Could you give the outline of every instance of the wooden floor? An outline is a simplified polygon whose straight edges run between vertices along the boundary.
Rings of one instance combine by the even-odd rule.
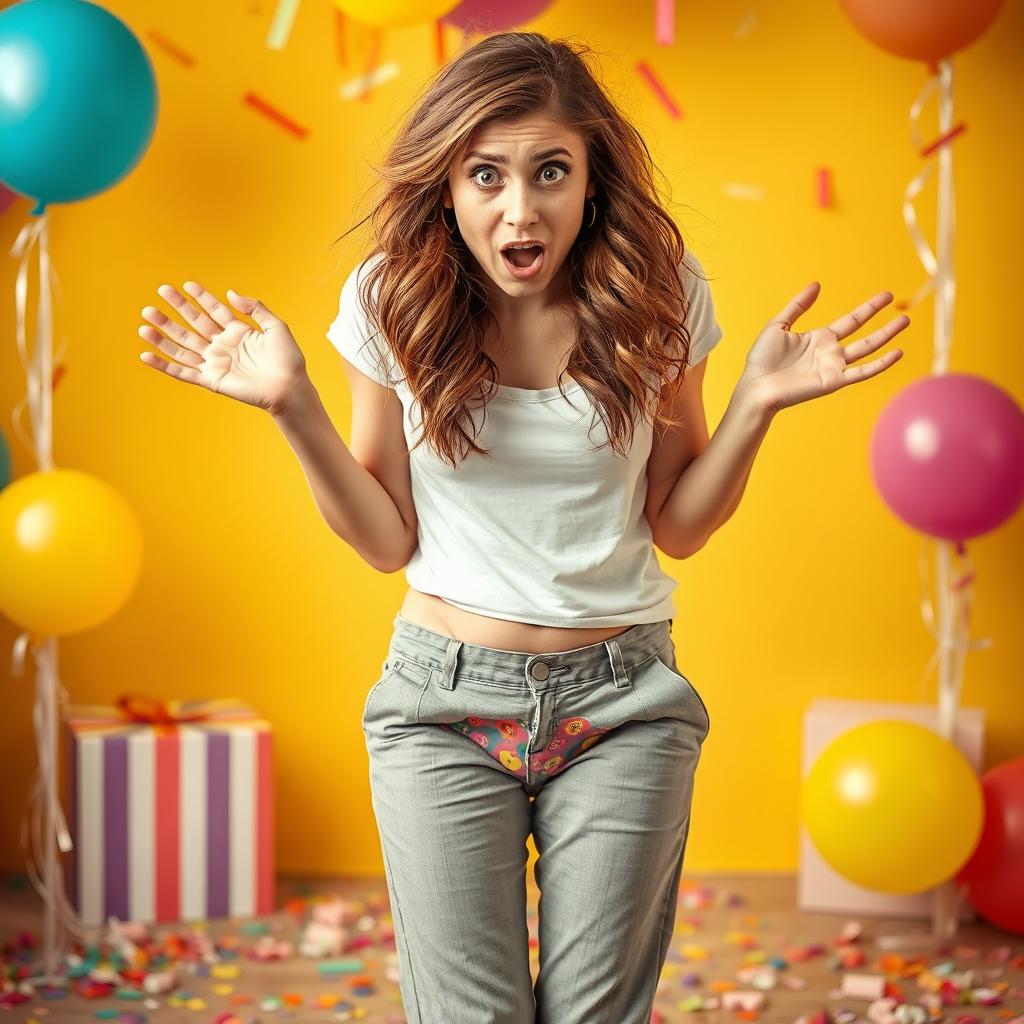
[[[847,914],[801,913],[795,909],[796,881],[793,875],[767,876],[686,875],[680,891],[675,935],[662,976],[652,1021],[716,1024],[746,1020],[794,1023],[800,1016],[828,1010],[828,1021],[864,1021],[869,1001],[837,996],[843,973],[886,974],[908,1003],[916,1003],[920,990],[914,977],[921,964],[903,971],[892,957],[920,957],[925,967],[951,962],[957,971],[975,970],[974,986],[1002,990],[1001,1005],[947,1006],[943,1019],[952,1023],[973,1012],[971,1020],[1007,1022],[1024,1014],[1024,939],[979,922],[963,925],[945,952],[923,946],[895,953],[875,942],[882,934],[930,933],[928,920],[895,920]],[[60,1001],[34,997],[11,1008],[11,1021],[66,1022],[95,1021],[97,1011],[117,1009],[119,1021],[205,1024],[232,1010],[242,1022],[287,1018],[301,1022],[352,1020],[396,1024],[404,1021],[397,981],[397,960],[393,944],[376,942],[378,922],[387,922],[387,896],[383,879],[278,879],[278,914],[258,920],[274,938],[293,941],[295,950],[288,959],[261,963],[239,954],[220,963],[237,969],[237,978],[222,978],[183,967],[177,1007],[172,994],[150,998],[153,1004],[108,996],[90,1000],[74,992]],[[375,940],[328,962],[297,955],[299,937],[311,901],[328,894],[368,903],[361,925],[351,931]],[[779,957],[787,962],[778,972],[778,986],[766,990],[762,1012],[748,1015],[720,1006],[692,1011],[686,1001],[717,996],[723,986],[756,992],[751,982],[737,979],[742,964]],[[41,903],[27,880],[0,876],[0,945],[8,956],[20,932],[30,929],[42,943]],[[860,922],[864,963],[845,970],[834,959],[836,938],[853,919]],[[243,921],[210,921],[199,927],[213,940],[233,938],[235,950],[249,949],[258,939]],[[536,938],[538,894],[531,879],[527,908],[531,938]],[[191,925],[152,925],[155,939],[188,932]],[[345,973],[321,973],[322,966],[353,960]],[[261,1001],[284,996],[296,1000],[273,1011]],[[824,948],[806,960],[798,956],[817,944]],[[531,963],[536,979],[537,947],[531,942]],[[371,978],[372,991],[354,991]],[[475,1024],[437,1021],[429,1024]]]

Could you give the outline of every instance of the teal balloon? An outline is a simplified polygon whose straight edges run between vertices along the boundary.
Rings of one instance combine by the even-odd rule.
[[[141,159],[155,130],[157,107],[156,79],[148,56],[133,32],[123,22],[103,8],[83,0],[24,0],[0,11],[0,179],[9,189],[38,200],[32,215],[42,214],[48,203],[73,201],[100,193],[121,180]]]
[[[0,430],[0,491],[11,482],[12,473],[11,458],[3,432]]]

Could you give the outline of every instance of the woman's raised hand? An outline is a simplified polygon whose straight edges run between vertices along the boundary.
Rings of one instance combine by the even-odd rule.
[[[903,357],[901,349],[888,350],[866,364],[853,365],[856,361],[874,353],[909,325],[910,317],[902,315],[877,328],[868,336],[845,346],[839,342],[863,326],[893,300],[893,294],[888,291],[878,293],[847,314],[822,327],[804,330],[796,330],[794,324],[814,303],[820,293],[820,282],[812,282],[792,299],[764,328],[748,354],[740,383],[771,412],[832,393],[846,386],[867,380],[890,368]]]
[[[183,288],[198,302],[198,307],[170,285],[162,285],[157,293],[174,307],[189,326],[183,326],[153,306],[143,308],[140,315],[153,326],[140,326],[138,332],[142,338],[174,359],[173,363],[150,352],[144,352],[139,356],[146,364],[171,376],[277,414],[284,410],[290,398],[306,378],[305,358],[286,324],[257,299],[242,296],[228,289],[229,306],[200,285],[188,281]],[[236,312],[253,317],[260,329],[256,329],[237,317]]]

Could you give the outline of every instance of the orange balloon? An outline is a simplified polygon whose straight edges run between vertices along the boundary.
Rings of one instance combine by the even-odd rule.
[[[860,32],[873,43],[895,55],[911,59],[935,62],[969,46],[988,29],[1003,7],[1004,0],[840,0],[842,8]]]
[[[32,633],[37,643],[40,635],[59,635],[82,632],[108,619],[123,605],[137,582],[142,556],[142,533],[132,508],[113,487],[86,472],[70,469],[29,472],[0,491],[0,612]]]

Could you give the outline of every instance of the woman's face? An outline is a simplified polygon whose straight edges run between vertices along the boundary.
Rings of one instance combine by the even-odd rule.
[[[458,229],[467,246],[496,289],[491,289],[500,308],[521,299],[540,299],[537,309],[558,301],[565,293],[568,276],[566,258],[583,224],[585,200],[595,194],[597,186],[590,181],[585,141],[580,134],[540,112],[517,120],[495,121],[483,126],[470,140],[450,171],[444,201],[446,208],[454,208]],[[510,270],[501,251],[505,243],[529,239],[543,243],[543,261],[537,274],[519,278]]]

